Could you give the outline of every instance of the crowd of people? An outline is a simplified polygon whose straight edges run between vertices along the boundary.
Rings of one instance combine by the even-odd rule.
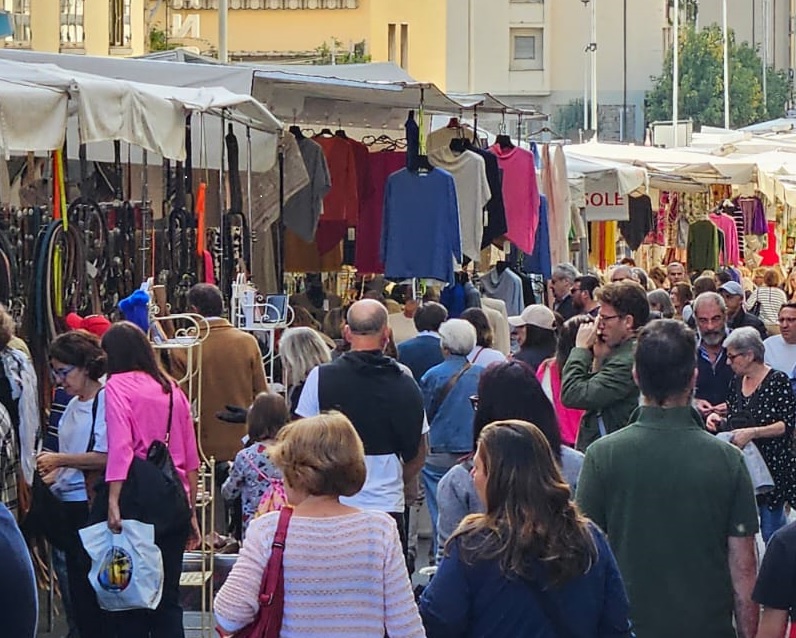
[[[26,536],[42,532],[50,541],[74,636],[178,638],[184,634],[179,588],[184,550],[202,543],[196,516],[200,449],[218,462],[217,532],[240,540],[240,555],[213,603],[220,632],[232,635],[252,622],[260,609],[259,585],[276,543],[283,549],[283,638],[316,636],[464,637],[579,636],[659,638],[782,638],[796,607],[796,524],[787,525],[789,507],[796,502],[796,290],[780,287],[781,274],[771,268],[746,282],[733,271],[690,273],[679,263],[647,273],[627,262],[602,274],[581,274],[569,263],[555,267],[545,303],[531,304],[502,326],[478,306],[453,315],[432,294],[390,313],[384,299],[375,294],[290,327],[278,339],[282,388],[268,387],[256,338],[223,320],[223,295],[214,285],[197,284],[187,296],[193,312],[205,317],[210,329],[203,346],[201,436],[197,436],[190,403],[178,382],[188,363],[179,353],[164,358],[134,322],[83,321],[54,340],[49,351],[51,383],[60,395],[52,402],[50,439],[40,451],[28,435],[36,420],[37,375],[7,312],[0,310],[0,433],[10,431],[19,448],[20,501],[4,486],[3,501],[19,515]],[[78,530],[101,520],[117,533],[131,517],[153,522],[163,561],[163,596],[155,611],[104,612],[87,577],[91,564]],[[13,635],[32,636],[36,614],[25,614],[24,596],[36,596],[32,566],[18,556],[22,541],[11,513],[0,506],[0,544],[16,557],[4,563],[0,587],[18,625]],[[160,441],[166,444],[179,484],[178,502],[149,493],[140,465]],[[423,508],[432,523],[429,556],[418,554],[418,537]],[[34,517],[42,493],[50,497],[59,525]],[[436,567],[427,585],[413,592],[410,576],[425,563]],[[502,329],[513,335],[509,355],[494,344]],[[285,541],[278,540],[285,506],[291,509]],[[759,562],[756,534],[768,547]]]

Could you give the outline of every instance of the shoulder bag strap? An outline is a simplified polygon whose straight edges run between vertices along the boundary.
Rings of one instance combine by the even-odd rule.
[[[474,364],[478,359],[485,349],[485,347],[480,347],[472,362],[470,363]]]
[[[269,559],[264,572],[261,584],[259,601],[261,609],[275,604],[281,607],[284,603],[283,592],[281,598],[278,594],[279,585],[283,585],[282,575],[283,555],[289,522],[293,512],[293,507],[285,506],[280,512]]]
[[[169,446],[170,436],[171,431],[172,427],[173,405],[174,397],[174,387],[170,385],[169,398],[169,411],[167,425],[167,429],[164,442],[167,448]]]
[[[86,453],[89,453],[93,451],[96,442],[95,433],[96,420],[98,411],[98,405],[100,394],[103,390],[101,387],[93,399],[92,408],[92,423],[90,432],[89,441],[87,446]]]
[[[447,397],[459,380],[472,366],[471,362],[466,362],[458,372],[450,378],[444,387],[435,396],[427,416],[429,422],[433,421],[436,414],[441,407]]]

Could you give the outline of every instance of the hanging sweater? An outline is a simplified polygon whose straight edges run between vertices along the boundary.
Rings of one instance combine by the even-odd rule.
[[[369,511],[327,518],[306,518],[295,515],[290,519],[283,558],[284,574],[284,615],[280,638],[308,638],[314,636],[329,638],[371,638],[388,635],[392,638],[420,638],[425,636],[406,571],[395,521],[387,514]],[[258,595],[259,585],[268,560],[279,514],[274,512],[252,521],[238,561],[215,599],[214,608],[219,625],[226,631],[236,631],[253,620],[259,606]]]
[[[508,230],[506,234],[509,240],[525,253],[529,254],[533,252],[539,219],[540,195],[536,175],[535,159],[532,153],[519,147],[504,149],[496,144],[489,149],[497,156],[503,175],[503,196]]]
[[[398,279],[417,278],[431,278],[454,284],[453,260],[461,262],[462,257],[458,207],[455,183],[451,174],[442,169],[435,169],[425,174],[402,169],[389,177],[385,191],[381,243],[381,258],[385,266],[385,277]]]
[[[705,219],[693,223],[689,226],[688,235],[687,263],[689,271],[718,270],[719,251],[718,228],[709,220]]]

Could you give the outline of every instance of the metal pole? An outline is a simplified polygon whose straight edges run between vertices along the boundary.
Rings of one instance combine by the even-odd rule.
[[[592,101],[591,110],[592,128],[594,132],[594,138],[596,141],[598,129],[598,104],[597,61],[597,15],[596,8],[597,0],[591,0],[591,46],[592,50],[591,69],[591,85]]]
[[[223,63],[229,62],[228,55],[228,0],[219,0],[218,18],[219,30],[219,61]]]
[[[628,77],[627,79],[628,67],[627,47],[628,41],[627,35],[628,11],[628,0],[623,0],[623,100],[622,113],[620,119],[620,141],[625,142],[627,109],[628,105],[627,101],[628,95]]]
[[[723,73],[724,95],[724,129],[730,129],[730,114],[729,91],[729,50],[727,19],[727,0],[722,0],[722,19],[723,41]]]
[[[590,47],[588,45],[584,52],[584,75],[583,98],[583,130],[587,131],[589,128],[589,55]]]
[[[673,147],[677,148],[679,145],[679,15],[680,9],[679,0],[674,0],[674,24],[673,28],[674,32],[673,43],[673,76],[672,99],[673,143]]]
[[[770,5],[768,0],[762,0],[763,20],[763,42],[761,60],[762,58],[762,86],[764,105],[767,109],[767,71],[769,64],[768,60],[769,48],[769,21]]]

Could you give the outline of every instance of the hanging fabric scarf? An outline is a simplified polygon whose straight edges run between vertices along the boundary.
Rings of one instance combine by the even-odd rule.
[[[31,486],[35,467],[36,447],[37,437],[40,430],[40,415],[38,398],[37,379],[33,365],[21,351],[6,347],[0,353],[0,358],[4,368],[5,374],[11,385],[12,398],[19,401],[19,433],[20,459],[23,475],[27,484]]]

